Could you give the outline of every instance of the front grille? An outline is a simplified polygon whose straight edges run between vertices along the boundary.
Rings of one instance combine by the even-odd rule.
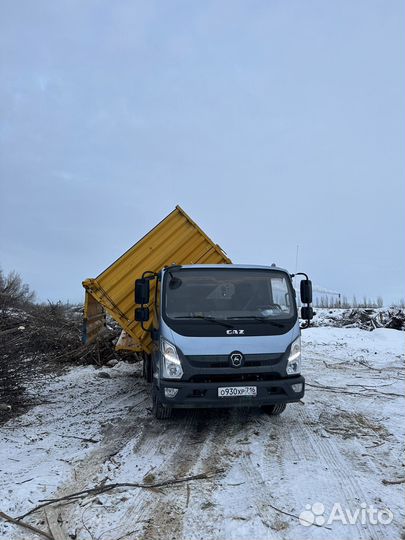
[[[190,355],[185,357],[192,368],[214,368],[212,369],[221,368],[226,368],[230,366],[230,361],[228,355]],[[282,354],[247,354],[244,358],[244,367],[263,367],[275,365],[282,359]]]
[[[215,374],[200,374],[192,376],[189,380],[190,382],[199,383],[212,383],[247,382],[270,381],[279,380],[281,377],[280,373],[272,373],[259,374],[255,373],[243,373]]]
[[[258,367],[262,365],[263,364],[259,361],[246,361],[244,365],[246,367]]]

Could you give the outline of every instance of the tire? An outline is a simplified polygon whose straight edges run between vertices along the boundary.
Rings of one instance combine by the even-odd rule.
[[[167,419],[171,417],[172,412],[172,408],[167,406],[163,405],[161,401],[158,393],[155,386],[153,386],[152,393],[152,412],[156,418],[156,419],[161,420]]]
[[[147,377],[146,372],[146,357],[147,356],[143,355],[142,364],[142,377],[146,380]]]
[[[153,378],[152,371],[152,365],[151,356],[145,354],[143,358],[143,378],[149,383],[151,383]]]
[[[265,413],[273,416],[280,415],[286,408],[287,404],[285,403],[280,403],[282,404],[277,404],[273,405],[263,406],[262,409]]]

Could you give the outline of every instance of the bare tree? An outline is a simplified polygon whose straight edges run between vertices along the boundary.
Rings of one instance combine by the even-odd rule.
[[[380,308],[382,308],[384,304],[384,302],[382,296],[378,296],[377,299],[377,306]]]
[[[29,285],[24,283],[21,277],[16,271],[12,271],[6,276],[0,268],[0,309],[3,309],[13,307],[20,307],[34,301],[35,297],[35,292],[30,290]]]

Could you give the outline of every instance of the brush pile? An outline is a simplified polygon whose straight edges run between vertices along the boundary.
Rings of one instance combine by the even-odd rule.
[[[314,320],[314,326],[329,326],[349,328],[358,328],[370,331],[380,328],[388,328],[405,331],[405,309],[391,308],[387,309],[381,308],[363,308],[341,309],[316,309],[316,316]]]
[[[81,343],[83,308],[78,306],[65,305],[61,303],[49,303],[49,305],[28,304],[23,308],[9,308],[0,310],[0,405],[5,403],[14,407],[25,404],[27,396],[23,397],[25,385],[28,381],[39,379],[50,374],[57,374],[63,370],[65,365],[74,363],[103,365],[115,358],[117,354],[113,348],[120,331],[118,327],[109,324],[100,338],[95,343],[86,346]]]
[[[405,330],[405,315],[404,310],[398,309],[379,310],[369,309],[352,309],[344,321],[344,326],[349,327],[353,326],[361,328],[365,330],[373,330],[379,328],[388,328],[400,330]]]

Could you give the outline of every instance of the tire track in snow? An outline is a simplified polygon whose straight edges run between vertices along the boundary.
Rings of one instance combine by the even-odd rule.
[[[149,471],[157,479],[186,476],[190,467],[184,466],[179,470],[188,434],[194,416],[191,412],[181,423],[177,423],[175,419],[162,423],[152,418],[150,424],[154,428],[152,432],[144,431],[145,435],[136,448],[136,454],[156,456],[160,463]],[[159,538],[163,536],[170,536],[180,537],[182,529],[181,500],[172,501],[167,495],[168,487],[152,494],[146,490],[138,490],[135,505],[129,507],[123,516],[122,521],[127,524],[126,529],[132,523],[138,523],[143,522],[142,538],[147,539]]]
[[[335,501],[352,510],[358,507],[362,502],[366,502],[369,498],[353,474],[353,467],[348,464],[346,458],[341,454],[334,437],[324,438],[308,428],[305,422],[309,419],[316,423],[316,417],[308,411],[300,409],[294,426],[290,433],[290,444],[299,450],[300,459],[303,460],[312,455],[316,456],[316,463],[320,474],[326,475],[328,480],[328,493],[333,492]],[[350,530],[348,538],[355,538],[353,528],[357,529],[357,539],[375,540],[387,537],[388,531],[378,525],[355,523]],[[317,488],[311,489],[312,497],[311,503],[317,502],[321,497],[318,484]],[[286,442],[288,438],[283,438],[283,451],[288,451]],[[298,502],[297,492],[292,491],[291,496]],[[303,466],[307,474],[310,469],[310,463]],[[325,536],[333,537],[333,532],[325,531]],[[302,511],[304,506],[301,501]]]
[[[223,451],[222,441],[225,436],[222,418],[218,418],[211,412],[196,411],[181,412],[173,421],[174,425],[167,435],[170,444],[176,436],[177,443],[159,469],[166,478],[170,470],[170,476],[181,477],[211,470],[210,469],[219,467],[220,456],[215,453]],[[162,494],[155,497],[153,504],[148,510],[150,520],[142,538],[153,539],[164,537],[181,539],[189,511],[189,504],[193,505],[193,493],[197,490],[200,494],[207,489],[207,481],[211,484],[211,480],[200,482],[191,482],[187,485],[168,487],[164,489]],[[200,523],[202,533],[207,534],[207,524]],[[204,452],[208,454],[210,458],[204,457]],[[212,441],[217,438],[220,444]],[[197,497],[198,505],[202,500]],[[168,509],[162,514],[162,508]],[[219,432],[223,433],[221,439]]]
[[[364,490],[361,484],[353,473],[353,467],[348,464],[346,459],[339,449],[334,438],[326,438],[318,437],[319,445],[321,452],[327,462],[333,464],[333,470],[340,482],[340,493],[344,496],[354,505],[348,507],[352,509],[362,503],[367,503],[369,500],[369,496]],[[358,538],[362,538],[379,540],[386,537],[391,538],[391,533],[379,524],[373,525],[367,522],[366,524],[356,523],[356,526],[360,534]]]
[[[333,492],[335,501],[352,510],[359,507],[361,502],[367,502],[369,497],[353,474],[353,468],[341,452],[333,438],[323,438],[308,428],[305,424],[308,418],[312,419],[303,408],[296,406],[297,414],[292,424],[287,415],[279,418],[267,418],[265,425],[276,427],[276,439],[272,436],[270,440],[271,454],[267,448],[267,440],[263,439],[264,463],[261,456],[254,447],[248,447],[253,453],[248,452],[243,455],[240,461],[248,487],[247,492],[252,495],[256,510],[266,525],[271,527],[274,512],[264,501],[271,501],[275,506],[298,515],[305,508],[305,504],[317,502],[322,496],[319,491],[319,480],[313,485],[305,483],[305,476],[315,473],[327,475],[327,494]],[[378,540],[384,538],[391,539],[392,531],[379,525],[363,524],[359,523],[347,527],[348,539]],[[335,532],[324,529],[300,526],[299,531],[302,537],[315,538],[335,538]],[[301,479],[304,483],[287,481],[292,471],[292,462],[304,473]],[[301,490],[296,489],[296,485],[303,485],[310,495],[309,500],[300,498]],[[291,517],[289,522],[292,527],[300,523]],[[253,459],[261,463],[260,467],[254,464]],[[284,537],[289,537],[288,531],[283,531]],[[277,498],[273,499],[276,491]],[[323,501],[327,507],[327,501]]]
[[[196,411],[179,412],[179,414],[163,428],[164,434],[159,444],[170,448],[161,464],[153,472],[160,478],[181,477],[220,468],[225,469],[232,466],[232,461],[228,460],[230,453],[226,443],[236,434],[241,433],[238,423],[239,413],[232,411]],[[215,508],[212,512],[216,520],[210,520],[210,512],[201,512],[201,504],[211,503],[216,487],[217,477],[184,485],[163,488],[160,494],[154,494],[152,498],[148,498],[143,506],[137,505],[137,509],[133,508],[125,514],[125,520],[128,524],[142,517],[148,521],[142,533],[142,537],[150,540],[162,537],[175,538],[214,535],[218,532],[218,525],[224,517]],[[155,441],[149,441],[146,446],[137,447],[139,452],[147,452],[150,444],[155,445]],[[197,513],[199,517],[197,523],[195,517]]]

